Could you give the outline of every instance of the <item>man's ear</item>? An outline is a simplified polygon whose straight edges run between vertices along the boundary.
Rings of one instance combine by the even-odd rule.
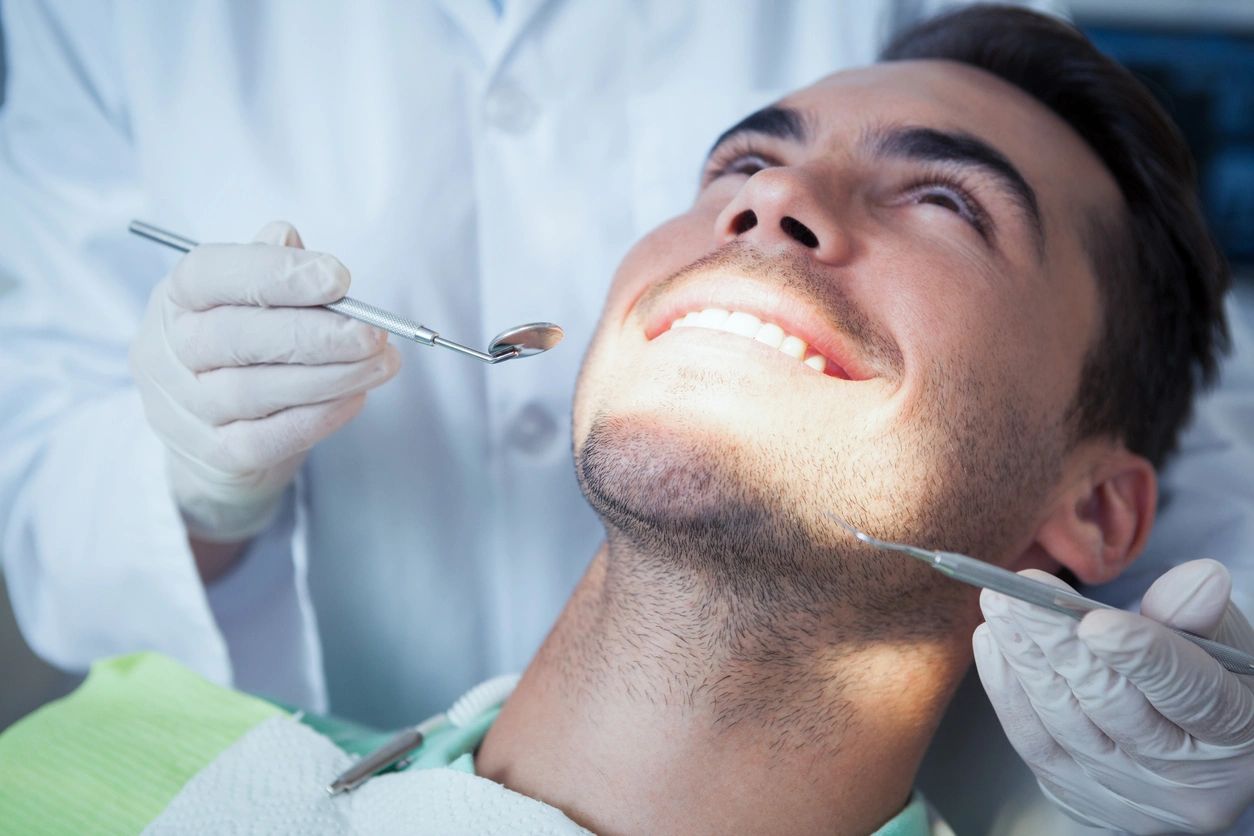
[[[1085,584],[1103,583],[1119,575],[1144,547],[1156,513],[1157,483],[1154,469],[1147,460],[1126,450],[1122,445],[1105,445],[1078,449],[1079,461],[1069,465],[1065,472],[1074,474],[1056,495],[1045,520],[1038,529],[1033,546],[1014,569],[1038,564],[1043,552],[1054,562],[1068,568]]]

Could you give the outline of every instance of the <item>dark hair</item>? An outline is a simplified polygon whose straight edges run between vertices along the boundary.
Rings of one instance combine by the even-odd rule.
[[[1102,53],[1076,29],[1059,19],[1013,7],[980,4],[934,18],[898,34],[881,53],[881,60],[949,60],[979,68],[1023,90],[1069,124],[1105,164],[1122,192],[1127,209],[1117,217],[1090,218],[1084,244],[1096,274],[1104,312],[1097,340],[1089,350],[1070,416],[1076,440],[1098,436],[1114,437],[1158,467],[1175,448],[1196,391],[1215,379],[1219,357],[1229,346],[1222,300],[1231,283],[1227,266],[1200,213],[1193,160],[1178,130],[1148,91],[1127,70]]]

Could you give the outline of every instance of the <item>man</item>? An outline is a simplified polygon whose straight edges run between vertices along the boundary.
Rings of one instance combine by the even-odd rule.
[[[1182,183],[1171,183],[1180,147],[1169,135],[1140,132],[1143,170],[1103,156],[1116,130],[1157,126],[1141,97],[1098,127],[1079,122],[1082,103],[1041,100],[984,71],[943,61],[904,62],[834,76],[745,121],[716,145],[693,209],[646,237],[623,261],[583,370],[573,412],[576,465],[585,493],[607,525],[607,544],[480,750],[481,773],[556,805],[591,825],[652,833],[685,816],[718,830],[817,832],[837,821],[845,832],[871,831],[901,808],[926,743],[968,660],[968,641],[979,615],[973,593],[897,556],[874,553],[839,533],[833,513],[880,537],[966,552],[1010,568],[1066,569],[1088,583],[1112,578],[1140,552],[1155,514],[1155,477],[1222,336],[1223,271]],[[963,34],[975,39],[1017,24],[1021,41],[1039,27],[1066,47],[1056,28],[1007,14]],[[1078,74],[1083,65],[1074,44],[1054,53],[1057,72]],[[1169,237],[1158,244],[1141,237],[1147,225]],[[1021,42],[1019,56],[1030,68],[1033,49]]]
[[[833,514],[884,538],[964,551],[1009,568],[1066,569],[1087,582],[1116,576],[1141,550],[1155,513],[1155,469],[1172,449],[1196,382],[1212,370],[1222,338],[1225,272],[1198,218],[1172,135],[1152,135],[1144,167],[1127,168],[1106,155],[1103,129],[1119,119],[1161,128],[1160,117],[1143,93],[1125,100],[1109,121],[1083,122],[1084,97],[1048,104],[988,70],[934,58],[893,62],[829,77],[746,119],[716,143],[692,209],[650,233],[626,256],[615,278],[577,388],[573,421],[576,470],[585,495],[605,525],[606,541],[546,642],[476,752],[477,774],[554,807],[589,829],[625,832],[901,832],[919,760],[970,657],[969,638],[979,619],[977,594],[898,556],[875,553],[843,534]],[[1006,29],[1058,68],[1101,70],[1095,52],[1065,27],[999,10],[967,13],[938,23],[977,40]],[[1134,232],[1157,221],[1168,237],[1132,249]],[[1133,90],[1107,67],[1116,95]]]

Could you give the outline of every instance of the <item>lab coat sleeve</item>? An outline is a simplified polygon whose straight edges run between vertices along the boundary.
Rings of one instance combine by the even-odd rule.
[[[126,235],[127,220],[147,215],[137,154],[127,121],[122,55],[114,54],[113,7],[105,2],[58,4],[7,0],[3,8],[10,69],[7,100],[0,121],[0,552],[16,618],[27,642],[42,658],[67,669],[82,669],[101,656],[146,648],[168,654],[219,683],[231,682],[230,654],[198,575],[167,481],[164,449],[147,424],[128,369],[127,352],[150,289],[170,267],[171,257]],[[263,563],[262,555],[250,554],[247,563]]]

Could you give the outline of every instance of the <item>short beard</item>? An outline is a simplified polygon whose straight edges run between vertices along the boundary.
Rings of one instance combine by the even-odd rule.
[[[895,474],[872,464],[879,456],[844,463],[841,473],[826,472],[816,461],[788,461],[788,454],[749,450],[673,425],[660,426],[647,419],[596,414],[575,461],[582,492],[606,524],[612,557],[616,543],[628,547],[634,566],[612,566],[610,575],[627,571],[672,584],[679,575],[700,584],[711,600],[721,602],[730,621],[723,629],[741,634],[799,619],[823,624],[842,611],[858,617],[844,620],[839,638],[847,642],[916,641],[948,636],[971,620],[971,590],[903,557],[873,552],[838,533],[821,512],[825,509],[859,520],[866,489],[880,490],[901,513],[870,532],[878,536],[969,553],[987,560],[1005,559],[1014,544],[1021,542],[1028,522],[1056,477],[1065,448],[1061,429],[1035,427],[1014,408],[1003,405],[1000,416],[977,411],[967,418],[949,412],[928,450],[879,450],[886,461],[927,455],[936,459],[936,472],[921,480],[927,487],[914,493],[892,483]],[[807,507],[792,507],[772,475],[803,474],[824,493]],[[929,498],[925,507],[918,507],[921,493]],[[957,395],[940,392],[942,403]]]
[[[899,618],[901,588],[891,579],[903,566],[868,557],[846,541],[820,539],[806,523],[766,490],[768,483],[741,476],[752,468],[737,448],[692,450],[693,439],[665,438],[666,433],[631,420],[605,417],[595,419],[578,459],[578,477],[585,496],[606,524],[612,554],[618,544],[632,554],[630,567],[611,559],[610,577],[628,574],[655,584],[671,584],[681,576],[698,585],[724,616],[721,628],[729,635],[750,635],[765,626],[798,618],[822,624],[835,612],[851,608],[870,611],[877,617],[860,622],[864,629],[849,624],[859,635],[842,635],[842,640],[882,638],[885,623],[895,622],[894,633],[920,638],[948,625],[946,616],[952,609],[922,599],[908,618]],[[918,572],[920,585],[927,585],[933,578]],[[933,612],[920,619],[919,604]],[[842,507],[838,498],[833,498],[833,508]]]

